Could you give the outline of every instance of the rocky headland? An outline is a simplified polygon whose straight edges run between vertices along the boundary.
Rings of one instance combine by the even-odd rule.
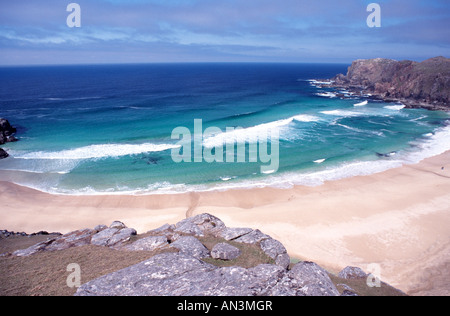
[[[354,94],[360,95],[364,95],[389,102],[399,102],[410,108],[424,108],[432,110],[450,110],[450,59],[443,57],[436,57],[420,62],[416,62],[407,60],[401,61],[380,58],[364,60],[362,59],[354,61],[348,69],[347,75],[339,74],[330,80],[327,81],[325,86],[340,89],[346,89]]]
[[[5,118],[0,118],[0,145],[2,145],[8,142],[13,142],[17,141],[17,139],[14,135],[17,131],[17,129],[12,126],[11,125],[8,120],[4,119]],[[8,157],[9,156],[7,152],[4,149],[0,148],[0,159],[3,159]]]
[[[2,260],[17,259],[25,260],[48,253],[63,255],[64,251],[72,249],[90,249],[97,246],[92,253],[98,253],[97,266],[108,265],[100,259],[101,249],[109,249],[119,254],[140,252],[153,253],[146,260],[107,274],[89,280],[77,289],[75,295],[80,296],[254,296],[352,296],[372,294],[366,280],[371,277],[359,268],[349,266],[336,275],[330,273],[315,263],[307,261],[301,261],[294,264],[282,243],[256,229],[246,228],[228,228],[220,219],[209,214],[201,214],[193,217],[185,219],[174,225],[166,225],[138,236],[136,231],[117,221],[108,226],[100,225],[92,229],[84,229],[68,233],[64,235],[50,234],[49,238],[30,247],[2,254]],[[382,282],[383,295],[404,295],[404,293]],[[0,238],[9,238],[5,232]],[[41,266],[44,259],[39,259]]]

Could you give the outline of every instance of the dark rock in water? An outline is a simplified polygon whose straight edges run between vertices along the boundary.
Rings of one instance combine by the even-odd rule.
[[[15,142],[19,140],[15,137],[13,136],[7,136],[6,138],[6,142]]]
[[[370,94],[374,97],[387,101],[395,101],[403,103],[408,107],[417,108],[424,108],[434,110],[450,110],[450,59],[443,57],[436,57],[424,61],[420,63],[411,61],[399,61],[381,58],[365,60],[355,60],[349,68],[346,75],[340,74],[332,79],[333,83],[331,86],[342,89],[346,89],[357,94]]]
[[[9,157],[9,155],[6,151],[1,148],[0,149],[0,159],[3,159]]]
[[[10,136],[17,132],[17,129],[11,126],[8,120],[4,119],[5,118],[0,118],[0,132],[4,132],[2,133],[6,136]]]
[[[12,135],[17,132],[16,128],[12,127],[8,121],[6,119],[0,118],[0,145],[2,145],[8,142],[14,142],[19,140]],[[0,148],[0,159],[3,159],[8,157],[9,155],[6,151]]]

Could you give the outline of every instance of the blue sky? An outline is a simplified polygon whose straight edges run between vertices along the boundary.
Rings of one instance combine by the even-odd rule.
[[[0,0],[0,65],[51,64],[132,63],[169,62],[337,62],[348,63],[355,59],[382,57],[397,59],[421,60],[440,55],[450,57],[450,1],[446,0],[380,0],[376,1],[352,0],[122,0],[13,0]],[[368,3],[377,2],[381,7],[382,28],[369,28],[365,22],[369,14],[366,10]],[[66,7],[71,2],[77,2],[81,8],[81,28],[69,28],[66,23],[67,16]]]

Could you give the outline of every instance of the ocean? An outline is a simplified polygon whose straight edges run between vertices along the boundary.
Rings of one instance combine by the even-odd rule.
[[[103,65],[14,67],[0,67],[0,116],[9,120],[17,129],[18,142],[2,145],[11,156],[0,161],[0,179],[54,194],[82,195],[89,194],[159,194],[264,187],[288,188],[297,185],[317,186],[327,181],[380,172],[442,153],[450,149],[450,115],[444,112],[404,108],[402,104],[377,101],[367,96],[354,96],[347,92],[318,87],[316,79],[331,78],[339,73],[346,73],[348,65],[336,64],[192,63],[188,64]],[[213,126],[217,133],[203,136],[203,147],[213,147],[230,138],[238,144],[269,130],[276,130],[279,135],[279,164],[276,169],[261,173],[263,162],[249,159],[208,162],[174,162],[172,151],[180,147],[171,134],[178,126],[194,132],[194,120],[202,120],[202,131]],[[250,142],[244,154],[250,157]],[[228,151],[232,158],[239,153]],[[227,132],[227,128],[238,128],[233,132]]]

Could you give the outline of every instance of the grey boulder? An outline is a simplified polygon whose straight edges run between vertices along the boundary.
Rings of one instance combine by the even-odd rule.
[[[192,236],[183,236],[178,239],[170,245],[170,247],[178,249],[181,253],[184,253],[192,256],[199,259],[203,258],[210,257],[210,253],[208,249],[196,238]]]
[[[228,260],[233,260],[237,258],[241,255],[241,251],[237,248],[229,244],[225,243],[220,243],[215,245],[211,251],[211,257],[215,259]]]
[[[183,220],[176,224],[175,232],[194,235],[195,236],[203,237],[207,234],[210,234],[216,236],[220,234],[220,232],[226,228],[225,224],[218,218],[212,215],[205,213],[189,218]]]

